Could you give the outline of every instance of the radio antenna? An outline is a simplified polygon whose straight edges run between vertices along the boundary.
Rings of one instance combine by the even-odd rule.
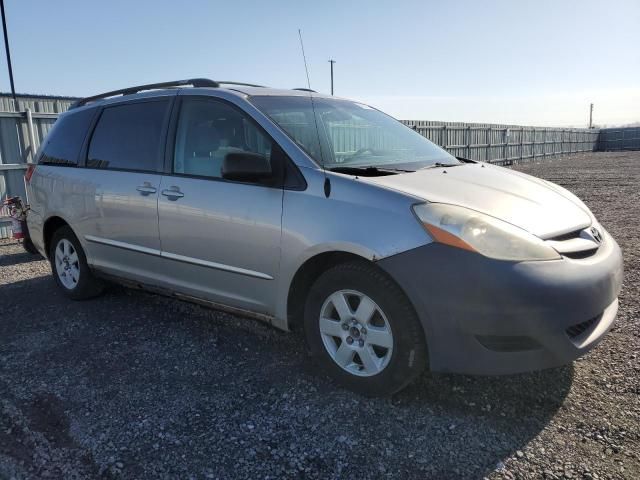
[[[299,38],[300,42],[303,59],[304,63],[307,81],[307,86],[309,90],[311,90],[309,73],[306,58],[303,41],[301,31],[302,30],[298,29]]]
[[[305,53],[301,29],[298,29],[299,38],[305,69],[307,81],[307,86],[309,90],[309,96],[311,103],[314,120],[318,142],[318,147],[320,156],[321,164],[325,179],[324,184],[324,192],[327,199],[330,195],[331,189],[331,184],[329,179],[327,176],[324,161],[318,125],[313,96],[310,83],[309,72]]]

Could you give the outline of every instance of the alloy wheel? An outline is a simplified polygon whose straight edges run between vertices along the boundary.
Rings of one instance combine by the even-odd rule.
[[[64,287],[70,290],[74,289],[77,285],[80,277],[80,268],[78,255],[72,243],[63,237],[57,244],[55,252],[55,259],[56,273],[60,281]]]
[[[330,295],[322,305],[320,314],[319,327],[323,344],[333,361],[343,369],[354,375],[366,377],[378,374],[389,364],[393,351],[393,336],[390,325],[382,309],[368,296],[355,290],[339,290]]]

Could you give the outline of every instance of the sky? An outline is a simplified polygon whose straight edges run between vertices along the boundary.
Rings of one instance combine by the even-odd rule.
[[[401,119],[484,122],[548,126],[587,126],[589,103],[594,102],[594,124],[615,125],[640,121],[640,0],[539,0],[535,1],[407,0],[224,1],[184,0],[174,2],[159,0],[98,1],[76,0],[5,0],[5,5],[16,92],[82,96],[138,84],[193,77],[242,81],[284,88],[307,87],[297,29],[302,29],[312,89],[327,93],[330,89],[329,58],[335,59],[335,94],[371,104]],[[0,56],[0,91],[10,91],[4,51]]]

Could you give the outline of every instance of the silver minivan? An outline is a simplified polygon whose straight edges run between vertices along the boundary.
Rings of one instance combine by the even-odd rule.
[[[401,389],[427,367],[433,371],[478,374],[505,374],[566,364],[595,346],[615,321],[622,278],[622,258],[619,246],[578,198],[558,185],[491,164],[454,157],[408,127],[368,105],[304,90],[279,90],[231,82],[193,79],[134,87],[81,100],[57,120],[26,175],[31,209],[27,223],[36,248],[50,260],[55,281],[71,299],[84,299],[100,294],[106,279],[266,320],[281,330],[303,330],[309,347],[325,371],[345,386],[368,395],[390,394]]]

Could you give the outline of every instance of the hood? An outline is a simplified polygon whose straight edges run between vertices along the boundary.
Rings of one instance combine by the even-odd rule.
[[[410,173],[377,177],[361,177],[362,181],[394,189],[431,202],[445,203],[459,205],[498,218],[521,228],[541,238],[545,239],[588,227],[592,222],[592,216],[586,206],[570,193],[555,185],[525,174],[493,165],[481,163],[470,163],[454,167],[430,168]]]

